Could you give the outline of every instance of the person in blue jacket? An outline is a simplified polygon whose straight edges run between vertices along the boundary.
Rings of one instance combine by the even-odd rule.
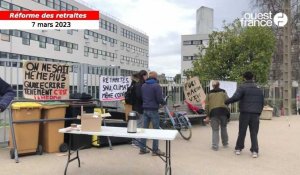
[[[162,89],[158,82],[157,77],[158,76],[156,72],[153,71],[149,73],[149,77],[142,86],[141,92],[142,91],[143,110],[144,128],[149,128],[150,121],[152,122],[153,128],[154,129],[159,129],[159,114],[158,112],[160,105],[164,105],[166,104],[163,98]],[[159,155],[160,156],[166,154],[158,149],[159,145],[158,140],[153,140],[152,153],[153,156]],[[146,149],[145,144],[146,146],[146,139],[142,139],[141,141],[142,143],[140,149],[140,154],[145,154],[150,152],[150,151]]]
[[[2,112],[9,106],[11,102],[14,98],[16,95],[15,91],[12,88],[12,87],[1,78],[0,79],[0,112]]]

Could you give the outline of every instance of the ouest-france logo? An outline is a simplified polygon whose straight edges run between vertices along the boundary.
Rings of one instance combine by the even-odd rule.
[[[244,17],[240,19],[242,26],[267,26],[271,27],[271,26],[275,25],[279,27],[283,27],[287,24],[288,20],[288,19],[287,15],[281,12],[278,13],[274,15],[273,19],[272,16],[272,12],[267,12],[269,13],[246,13],[242,16]]]

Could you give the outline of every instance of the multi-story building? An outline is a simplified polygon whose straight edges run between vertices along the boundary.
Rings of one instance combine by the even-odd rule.
[[[0,75],[9,81],[13,85],[15,89],[22,89],[22,71],[18,70],[22,67],[22,60],[31,60],[59,62],[68,64],[89,65],[103,67],[102,69],[87,68],[86,76],[88,80],[92,73],[97,76],[102,75],[129,75],[142,69],[148,70],[149,60],[149,37],[145,34],[129,26],[122,23],[117,19],[101,13],[101,18],[99,22],[99,30],[0,30]],[[0,0],[0,10],[93,10],[91,7],[78,0]],[[89,90],[96,94],[96,90],[98,85],[98,80],[91,84],[87,84]],[[76,85],[81,86],[78,81]]]
[[[197,11],[196,18],[196,34],[188,35],[182,35],[181,38],[181,75],[184,75],[184,71],[185,71],[192,68],[192,64],[193,60],[197,59],[196,54],[198,54],[200,51],[199,47],[203,45],[205,46],[208,42],[209,38],[209,34],[213,31],[213,9],[201,6]]]

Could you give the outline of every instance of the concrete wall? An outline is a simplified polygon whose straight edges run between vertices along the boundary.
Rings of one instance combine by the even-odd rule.
[[[211,8],[206,7],[202,6],[197,10],[196,19],[196,33],[199,34],[208,34],[212,33],[213,29],[213,9]]]

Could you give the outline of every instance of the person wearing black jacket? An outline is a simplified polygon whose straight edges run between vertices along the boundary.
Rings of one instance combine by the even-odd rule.
[[[250,151],[252,152],[252,157],[257,159],[259,150],[258,145],[258,141],[257,136],[259,129],[259,118],[262,112],[264,103],[264,97],[263,92],[256,84],[253,79],[254,75],[250,72],[246,72],[242,75],[246,81],[238,88],[234,95],[225,102],[226,105],[232,103],[239,101],[240,116],[239,119],[239,129],[238,138],[236,144],[235,151],[236,155],[240,155],[242,150],[244,147],[244,142],[248,126],[249,126],[250,131],[251,143],[251,147]]]
[[[137,123],[137,127],[139,128],[143,128],[143,109],[142,104],[143,106],[142,94],[141,90],[142,86],[145,82],[145,81],[148,77],[148,75],[147,71],[143,70],[140,71],[140,72],[136,74],[137,79],[135,83],[133,85],[133,93],[134,91],[133,97],[134,95],[132,102],[132,110],[137,112],[139,117],[139,119]],[[133,144],[138,147],[140,147],[140,146],[139,142],[135,141],[133,141]]]
[[[4,80],[0,78],[0,112],[3,112],[10,104],[12,100],[13,100],[16,95],[16,94],[10,85],[4,81]]]

